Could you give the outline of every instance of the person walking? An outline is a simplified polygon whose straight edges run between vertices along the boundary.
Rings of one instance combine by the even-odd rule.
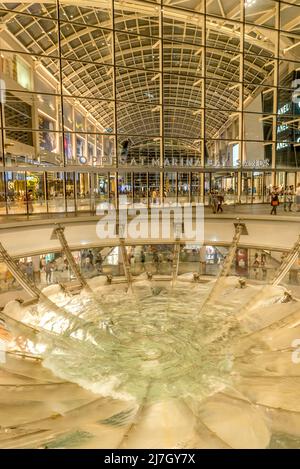
[[[271,204],[272,208],[270,214],[273,215],[271,214],[277,215],[277,208],[279,205],[279,198],[277,192],[273,192],[271,196]]]
[[[53,270],[53,266],[51,262],[47,262],[47,264],[45,266],[46,279],[46,283],[49,284],[51,283],[52,272]]]
[[[217,214],[220,210],[223,214],[223,210],[222,206],[224,201],[224,196],[221,194],[220,193],[217,197]]]
[[[218,205],[217,193],[216,195],[215,191],[212,191],[210,195],[211,199],[211,207],[214,214],[216,214]]]
[[[153,205],[156,205],[157,201],[157,191],[154,189],[152,192],[152,201]]]

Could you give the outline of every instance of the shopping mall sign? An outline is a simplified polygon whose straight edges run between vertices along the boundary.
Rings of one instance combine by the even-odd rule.
[[[200,158],[195,157],[173,157],[171,158],[165,157],[163,161],[164,167],[168,167],[172,168],[183,167],[189,168],[194,167],[201,167],[201,162]],[[121,156],[119,159],[119,166],[139,167],[143,166],[154,167],[160,167],[160,157],[154,158],[147,158],[141,156],[137,158],[130,158]]]
[[[163,161],[163,167],[172,169],[176,170],[178,168],[203,168],[200,158],[187,157],[173,158],[169,158],[165,157]],[[160,158],[154,158],[150,159],[141,157],[137,159],[135,158],[127,159],[125,160],[121,158],[119,162],[119,166],[132,168],[133,167],[155,167],[160,168]],[[234,166],[230,161],[221,162],[217,162],[210,159],[205,162],[205,168],[219,169],[220,168],[230,168],[232,169],[241,167],[239,159]],[[263,160],[247,160],[243,162],[243,168],[254,168],[256,169],[260,168],[268,168],[270,165],[270,159],[265,159]]]

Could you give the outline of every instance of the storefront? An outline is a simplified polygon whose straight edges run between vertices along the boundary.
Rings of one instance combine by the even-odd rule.
[[[294,191],[300,179],[300,172],[293,171],[243,170],[210,172],[194,171],[153,171],[143,172],[118,170],[113,172],[69,171],[19,171],[15,172],[7,171],[3,172],[0,182],[1,203],[0,208],[2,214],[21,214],[89,211],[94,211],[99,203],[109,202],[115,205],[118,199],[121,205],[126,197],[126,206],[152,207],[163,201],[166,205],[190,203],[202,203],[209,204],[211,190],[222,194],[226,205],[243,204],[260,204],[269,202],[273,184],[282,189],[288,186]]]

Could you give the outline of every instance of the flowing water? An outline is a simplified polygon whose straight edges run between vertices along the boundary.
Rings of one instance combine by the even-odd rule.
[[[175,283],[174,289],[168,281],[150,281],[142,279],[134,283],[132,292],[125,284],[104,285],[101,278],[93,280],[93,294],[82,293],[73,297],[63,294],[57,286],[44,291],[57,306],[51,307],[49,300],[26,308],[14,302],[5,308],[7,323],[16,338],[11,348],[40,357],[39,363],[9,355],[1,376],[0,413],[2,425],[0,429],[0,447],[41,447],[188,448],[259,448],[298,447],[300,434],[299,377],[298,367],[291,362],[290,344],[299,334],[297,326],[290,328],[288,319],[281,327],[280,318],[291,318],[291,324],[296,324],[300,314],[297,302],[282,303],[283,287],[252,286],[242,289],[234,276],[221,281],[217,299],[206,301],[214,283],[194,283],[191,276]],[[30,440],[35,431],[40,436]]]
[[[207,287],[203,286],[193,289],[193,295],[185,285],[172,289],[168,286],[147,286],[135,287],[135,294],[124,294],[124,290],[112,290],[110,294],[107,288],[104,297],[76,297],[64,307],[81,319],[82,323],[74,325],[74,321],[68,321],[54,313],[47,316],[44,312],[31,311],[31,323],[33,316],[35,325],[60,333],[58,337],[41,334],[40,340],[44,344],[43,363],[59,377],[75,382],[97,393],[125,399],[150,400],[168,397],[207,396],[228,383],[233,362],[231,347],[233,340],[239,333],[239,329],[232,319],[232,311],[228,310],[200,311],[200,306],[206,293]]]

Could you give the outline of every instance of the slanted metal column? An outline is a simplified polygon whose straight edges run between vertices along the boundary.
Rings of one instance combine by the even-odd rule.
[[[178,274],[179,265],[180,249],[180,242],[179,238],[176,238],[175,244],[174,247],[173,259],[172,268],[172,287],[174,287]]]
[[[121,252],[122,254],[122,258],[125,276],[128,284],[129,288],[132,289],[132,277],[130,269],[130,266],[126,249],[125,243],[125,239],[120,237],[119,239]]]
[[[3,261],[7,266],[9,270],[14,277],[18,282],[30,296],[38,300],[41,294],[39,289],[32,283],[19,267],[8,253],[0,242],[0,252]]]
[[[244,224],[237,223],[236,225],[235,223],[235,233],[230,246],[228,254],[225,260],[218,276],[219,277],[224,277],[228,275],[235,255],[238,243],[239,243],[240,237],[242,233],[245,228]]]
[[[281,282],[292,266],[297,259],[299,254],[300,244],[300,235],[298,239],[285,259],[284,258],[279,268],[272,281],[272,286],[277,286]]]
[[[98,336],[98,332],[97,327],[94,323],[85,321],[85,320],[74,315],[69,312],[58,306],[43,293],[34,285],[32,284],[7,252],[0,242],[0,252],[2,259],[5,263],[12,274],[22,286],[34,299],[39,300],[41,303],[52,311],[55,311],[59,316],[69,320],[70,324],[70,331],[80,328],[82,328],[86,331],[89,331],[96,339]]]
[[[228,253],[221,269],[217,277],[216,281],[208,295],[201,309],[205,308],[205,305],[215,299],[218,295],[221,282],[222,278],[226,277],[229,274],[231,267],[241,235],[244,234],[248,234],[245,224],[238,222],[235,225],[235,233],[232,240]]]
[[[81,273],[75,261],[64,234],[65,227],[58,225],[58,227],[53,230],[53,233],[51,237],[53,239],[58,239],[61,245],[63,251],[66,256],[67,259],[69,264],[77,279],[81,284],[82,286],[90,291],[92,291],[91,290],[85,279]]]

